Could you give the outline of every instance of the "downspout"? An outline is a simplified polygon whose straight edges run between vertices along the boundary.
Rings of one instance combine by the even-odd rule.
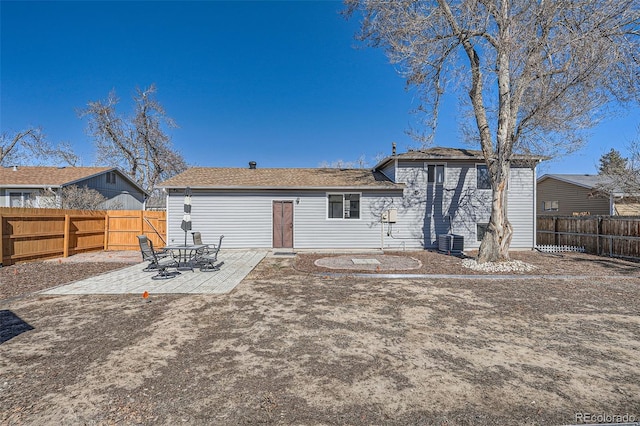
[[[533,167],[533,201],[534,199],[533,206],[533,221],[532,219],[533,225],[533,233],[532,250],[535,250],[537,243],[537,202],[538,204],[537,195],[537,162]]]
[[[380,219],[381,231],[381,251],[384,252],[384,224],[383,217],[382,214]]]
[[[165,201],[165,219],[166,237],[166,241],[172,241],[170,237],[170,225],[169,227],[170,220],[170,216],[169,201],[171,190],[167,190],[166,188],[163,188],[163,192],[167,193],[166,194]]]

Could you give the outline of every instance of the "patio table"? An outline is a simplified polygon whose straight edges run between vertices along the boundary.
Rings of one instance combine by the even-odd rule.
[[[186,245],[182,244],[180,245],[168,245],[163,248],[166,250],[170,250],[175,253],[177,253],[176,259],[178,263],[177,270],[194,270],[194,266],[197,262],[197,256],[198,252],[202,250],[207,246],[203,244],[193,245]]]

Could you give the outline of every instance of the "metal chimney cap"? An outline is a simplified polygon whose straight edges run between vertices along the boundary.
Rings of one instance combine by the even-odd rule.
[[[250,161],[249,164],[249,168],[252,169],[256,169],[257,163],[254,161]]]

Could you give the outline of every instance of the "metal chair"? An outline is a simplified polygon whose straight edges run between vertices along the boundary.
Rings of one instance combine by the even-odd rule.
[[[158,251],[158,252],[153,249],[153,243],[144,235],[140,235],[138,238],[143,260],[149,262],[148,266],[142,270],[146,272],[157,271],[158,273],[151,278],[154,279],[166,279],[171,278],[180,273],[176,271],[170,273],[167,269],[171,267],[178,267],[178,262],[173,257],[171,252]]]
[[[204,249],[200,250],[198,254],[201,255],[205,254],[209,254],[212,250],[215,250],[215,245],[204,244],[202,240],[201,233],[197,231],[193,232],[192,231],[193,244],[196,245],[205,245]]]
[[[155,251],[153,248],[152,243],[147,236],[143,235],[139,235],[138,238],[143,261],[148,261],[149,265],[142,271],[148,272],[157,270],[157,263],[156,259],[159,259],[171,256],[171,253],[164,251]]]
[[[216,264],[221,245],[224,235],[221,235],[219,239],[219,243],[214,249],[210,249],[208,253],[205,253],[198,256],[197,262],[200,267],[200,271],[207,272],[220,270],[220,268],[225,262],[220,262]],[[194,240],[195,243],[195,237]]]

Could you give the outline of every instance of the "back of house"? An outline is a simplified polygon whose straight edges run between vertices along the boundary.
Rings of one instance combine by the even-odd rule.
[[[463,238],[465,249],[477,248],[488,223],[491,207],[491,191],[482,154],[478,151],[444,148],[433,148],[388,156],[372,169],[283,169],[261,168],[252,162],[248,168],[192,168],[160,184],[167,194],[168,242],[179,243],[185,239],[185,233],[180,227],[183,215],[184,192],[188,186],[191,190],[191,218],[194,231],[200,231],[205,242],[215,242],[219,235],[225,234],[225,246],[229,248],[308,249],[418,249],[437,247],[439,234],[454,234]],[[523,157],[513,160],[508,187],[508,215],[514,229],[512,248],[532,248],[535,243],[535,166],[538,160]]]

